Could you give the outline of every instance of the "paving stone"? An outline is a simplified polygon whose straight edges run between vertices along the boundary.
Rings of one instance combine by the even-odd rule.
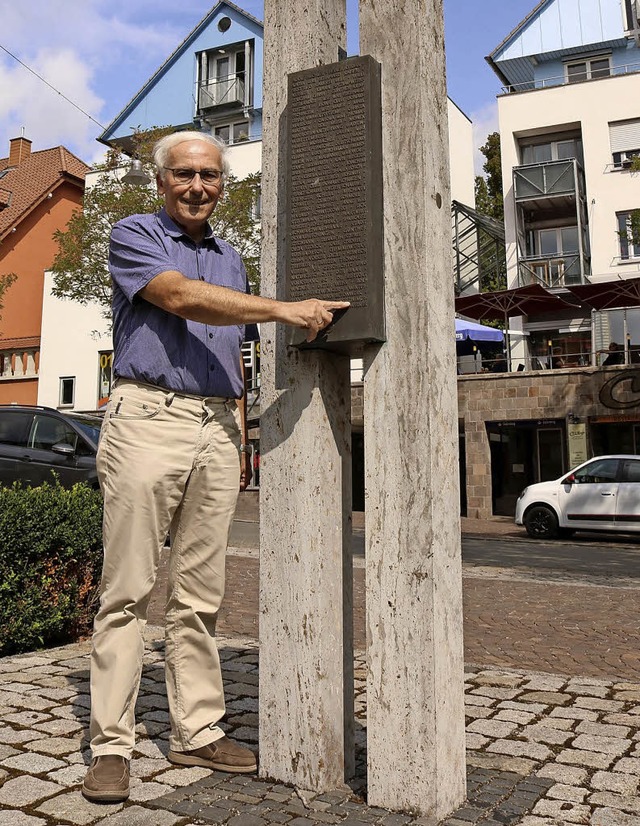
[[[22,753],[15,749],[12,746],[0,744],[0,761],[17,754]]]
[[[559,717],[545,716],[542,724],[546,727],[560,729],[564,731],[572,731],[576,725],[577,721],[574,719],[566,717]],[[561,711],[565,711],[565,709],[560,709]]]
[[[620,700],[625,702],[632,701],[640,701],[640,692],[639,688],[634,690],[618,691],[614,692],[614,699]]]
[[[27,814],[18,810],[0,810],[0,826],[46,826],[47,820]]]
[[[21,754],[11,757],[4,761],[3,764],[7,768],[32,774],[38,774],[47,772],[66,766],[64,762],[44,755],[32,753],[21,753]]]
[[[476,688],[475,688],[468,694],[465,696],[483,696],[499,700],[512,700],[521,693],[520,689],[502,688],[490,686],[481,686]]]
[[[64,755],[79,751],[82,744],[82,738],[77,736],[67,738],[59,737],[51,737],[46,739],[42,739],[42,734],[38,733],[38,739],[29,742],[24,744],[25,748],[32,752],[42,752],[53,755]]]
[[[130,762],[130,772],[132,777],[146,778],[156,774],[161,771],[170,767],[172,765],[165,759],[158,759],[144,757],[140,758],[133,758]]]
[[[569,823],[588,824],[591,811],[589,806],[556,800],[542,799],[536,804],[532,813],[557,819],[560,823]]]
[[[627,758],[622,758],[616,762],[612,769],[615,771],[640,776],[640,758],[629,757]]]
[[[624,726],[635,727],[640,725],[638,718],[638,716],[625,713],[613,713],[602,716],[603,722],[609,724]]]
[[[0,743],[9,744],[20,744],[34,739],[40,736],[40,733],[32,730],[15,730],[6,726],[5,728],[0,729]]]
[[[634,796],[630,796],[615,794],[611,792],[595,792],[590,796],[589,801],[592,805],[599,805],[605,807],[621,810],[631,814],[640,814],[640,798]]]
[[[36,811],[82,826],[95,822],[97,813],[101,816],[108,815],[120,811],[123,807],[123,803],[109,804],[103,804],[99,806],[84,799],[80,792],[76,791],[58,796],[46,801],[37,807]]]
[[[183,767],[185,768],[174,769],[155,775],[154,781],[166,784],[172,786],[181,787],[190,785],[201,779],[210,775],[211,773],[209,769],[198,767]]]
[[[7,781],[0,789],[0,804],[16,806],[27,806],[65,790],[60,785],[28,775],[23,775]]]
[[[514,733],[518,727],[517,725],[506,721],[499,721],[494,719],[476,720],[467,726],[467,732],[484,735],[490,737],[506,737]]]
[[[638,776],[616,772],[597,771],[592,777],[590,783],[591,787],[596,790],[616,792],[625,795],[633,795],[637,793],[640,780]]]
[[[83,781],[87,768],[83,763],[67,765],[65,767],[48,773],[47,778],[52,781],[66,787],[76,786]]]
[[[184,817],[167,811],[155,810],[152,811],[146,808],[139,806],[131,806],[115,814],[109,816],[96,822],[98,826],[172,826],[180,821],[184,821]]]
[[[149,740],[139,740],[134,747],[134,753],[143,755],[149,758],[156,759],[165,759],[166,755],[161,750],[156,742]]]
[[[496,699],[490,697],[467,693],[464,696],[465,705],[470,706],[478,706],[493,707],[496,703]]]
[[[619,701],[588,697],[578,697],[575,701],[576,706],[592,710],[613,712],[620,711],[624,708],[624,703]]]
[[[66,719],[55,719],[34,725],[33,728],[39,732],[44,732],[53,736],[60,736],[74,733],[84,729],[84,724],[78,721],[64,718]]]
[[[520,702],[527,703],[535,703],[558,706],[564,706],[572,702],[574,698],[568,694],[559,692],[537,691],[527,692],[529,691],[523,691],[518,698]]]
[[[640,818],[632,815],[628,815],[614,809],[603,808],[599,808],[594,811],[591,820],[592,826],[640,826]]]
[[[558,821],[552,818],[541,817],[531,816],[527,816],[520,822],[520,826],[557,826]]]
[[[539,715],[544,713],[548,708],[547,704],[528,702],[501,701],[498,705],[498,708],[519,711],[531,712]]]
[[[601,754],[591,751],[586,751],[575,749],[566,749],[559,753],[556,758],[557,762],[599,769],[608,769],[612,763],[614,758],[611,755]]]
[[[628,738],[630,731],[630,727],[626,726],[597,723],[586,721],[581,721],[576,728],[577,733],[594,735],[599,736],[611,737]]]
[[[9,714],[4,717],[4,722],[15,723],[21,726],[30,726],[36,723],[43,722],[51,719],[51,715],[36,711],[23,711]]]
[[[573,742],[573,747],[577,749],[581,749],[618,756],[620,756],[628,750],[630,744],[628,740],[620,738],[581,734]]]
[[[558,783],[553,786],[548,790],[547,795],[549,798],[577,803],[583,803],[585,798],[588,793],[588,790],[577,786]]]
[[[561,677],[543,676],[538,676],[534,675],[524,682],[522,686],[524,690],[532,691],[555,692],[559,691],[566,683],[565,679]]]
[[[508,674],[496,671],[483,671],[471,678],[470,682],[479,685],[484,685],[500,687],[514,688],[520,686],[525,680],[524,675],[512,674]]]
[[[574,705],[567,708],[565,707],[561,707],[553,708],[550,713],[549,719],[557,718],[570,719],[576,723],[581,720],[596,721],[598,720],[599,714],[595,710],[580,708]]]
[[[502,739],[494,742],[487,748],[487,752],[504,754],[516,757],[522,757],[540,761],[548,759],[552,753],[550,749],[541,743],[533,742],[525,742],[514,740],[508,740]]]
[[[519,711],[506,709],[501,709],[496,713],[492,719],[508,721],[524,725],[531,723],[535,720],[537,715],[532,712]]]
[[[571,681],[566,688],[566,692],[574,693],[583,696],[587,696],[603,698],[607,697],[610,691],[610,687],[602,685],[588,685],[581,683],[575,683]]]
[[[519,732],[519,736],[538,742],[547,743],[557,745],[563,745],[575,736],[573,732],[547,726],[543,723],[539,723],[535,725],[525,727]]]
[[[467,753],[467,765],[472,767],[496,769],[500,771],[506,771],[513,772],[520,775],[528,775],[535,769],[537,764],[532,760],[504,755],[496,754],[488,754],[484,752],[471,751]]]
[[[585,769],[574,766],[560,765],[556,763],[548,763],[539,769],[535,776],[543,778],[548,778],[556,781],[560,783],[575,786],[579,786],[585,783],[588,773]]]
[[[477,750],[481,748],[488,743],[492,741],[488,738],[480,734],[468,733],[467,732],[465,740],[466,749],[471,750]]]
[[[492,717],[495,709],[478,706],[465,705],[465,717],[469,719],[482,719]]]

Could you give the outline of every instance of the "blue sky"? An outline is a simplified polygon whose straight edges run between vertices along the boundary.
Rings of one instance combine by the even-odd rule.
[[[214,4],[205,0],[35,0],[19,4],[0,0],[3,22],[0,34],[0,44],[25,62],[101,124],[109,123]],[[483,59],[536,4],[536,0],[444,0],[449,95],[476,124],[476,147],[497,124],[495,98],[500,88],[499,81]],[[0,50],[0,157],[8,154],[8,140],[23,133],[33,141],[33,150],[63,144],[90,163],[103,153],[95,139],[101,128]],[[349,52],[357,51],[357,0],[346,0],[349,13]],[[236,0],[237,4],[258,18],[263,18],[263,0]]]

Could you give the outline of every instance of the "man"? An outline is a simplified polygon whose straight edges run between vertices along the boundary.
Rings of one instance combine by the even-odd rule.
[[[606,358],[602,361],[602,366],[608,366],[624,364],[624,347],[620,344],[616,342],[610,342],[608,349],[608,354]],[[607,351],[598,351],[601,352],[607,352]]]
[[[332,321],[332,312],[349,303],[316,300],[287,303],[249,295],[245,269],[236,251],[212,234],[208,220],[222,195],[227,166],[224,145],[208,134],[186,131],[161,138],[154,150],[158,189],[166,204],[157,215],[135,215],[116,224],[111,236],[110,267],[113,283],[114,384],[103,427],[97,461],[104,502],[104,559],[100,608],[95,619],[91,668],[91,742],[93,759],[83,785],[83,794],[92,801],[113,802],[129,797],[129,763],[134,743],[134,708],[142,669],[143,629],[160,553],[168,532],[171,538],[166,624],[166,677],[171,725],[168,760],[179,765],[198,766],[232,772],[255,772],[256,755],[227,738],[217,725],[225,711],[220,665],[214,638],[216,616],[223,596],[225,551],[239,487],[248,483],[250,472],[243,406],[244,389],[240,348],[247,324],[272,320],[307,329],[309,341]]]

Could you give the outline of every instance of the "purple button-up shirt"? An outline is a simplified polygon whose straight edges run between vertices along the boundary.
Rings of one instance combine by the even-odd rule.
[[[196,244],[162,209],[158,214],[132,215],[113,226],[110,246],[109,267],[113,282],[114,375],[159,386],[174,391],[198,395],[240,398],[244,392],[240,363],[240,347],[245,337],[245,325],[213,326],[181,318],[165,311],[141,298],[139,293],[154,277],[163,272],[174,270],[189,278],[245,292],[250,292],[245,269],[239,255],[230,245],[214,236],[209,225],[202,243]],[[254,325],[249,325],[249,339],[257,338]]]

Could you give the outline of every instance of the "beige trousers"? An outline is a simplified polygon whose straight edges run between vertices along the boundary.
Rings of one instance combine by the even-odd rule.
[[[202,747],[224,735],[217,725],[225,710],[220,664],[214,636],[216,617],[224,593],[225,553],[239,488],[239,413],[234,399],[188,397],[148,385],[119,380],[113,389],[103,425],[97,460],[98,473],[104,500],[104,559],[99,610],[95,619],[91,665],[91,717],[90,732],[93,755],[115,754],[130,758],[134,743],[134,709],[142,671],[143,635],[149,601],[166,535],[170,533],[171,541],[165,629],[166,651],[165,669],[171,726],[170,749],[183,751]]]

